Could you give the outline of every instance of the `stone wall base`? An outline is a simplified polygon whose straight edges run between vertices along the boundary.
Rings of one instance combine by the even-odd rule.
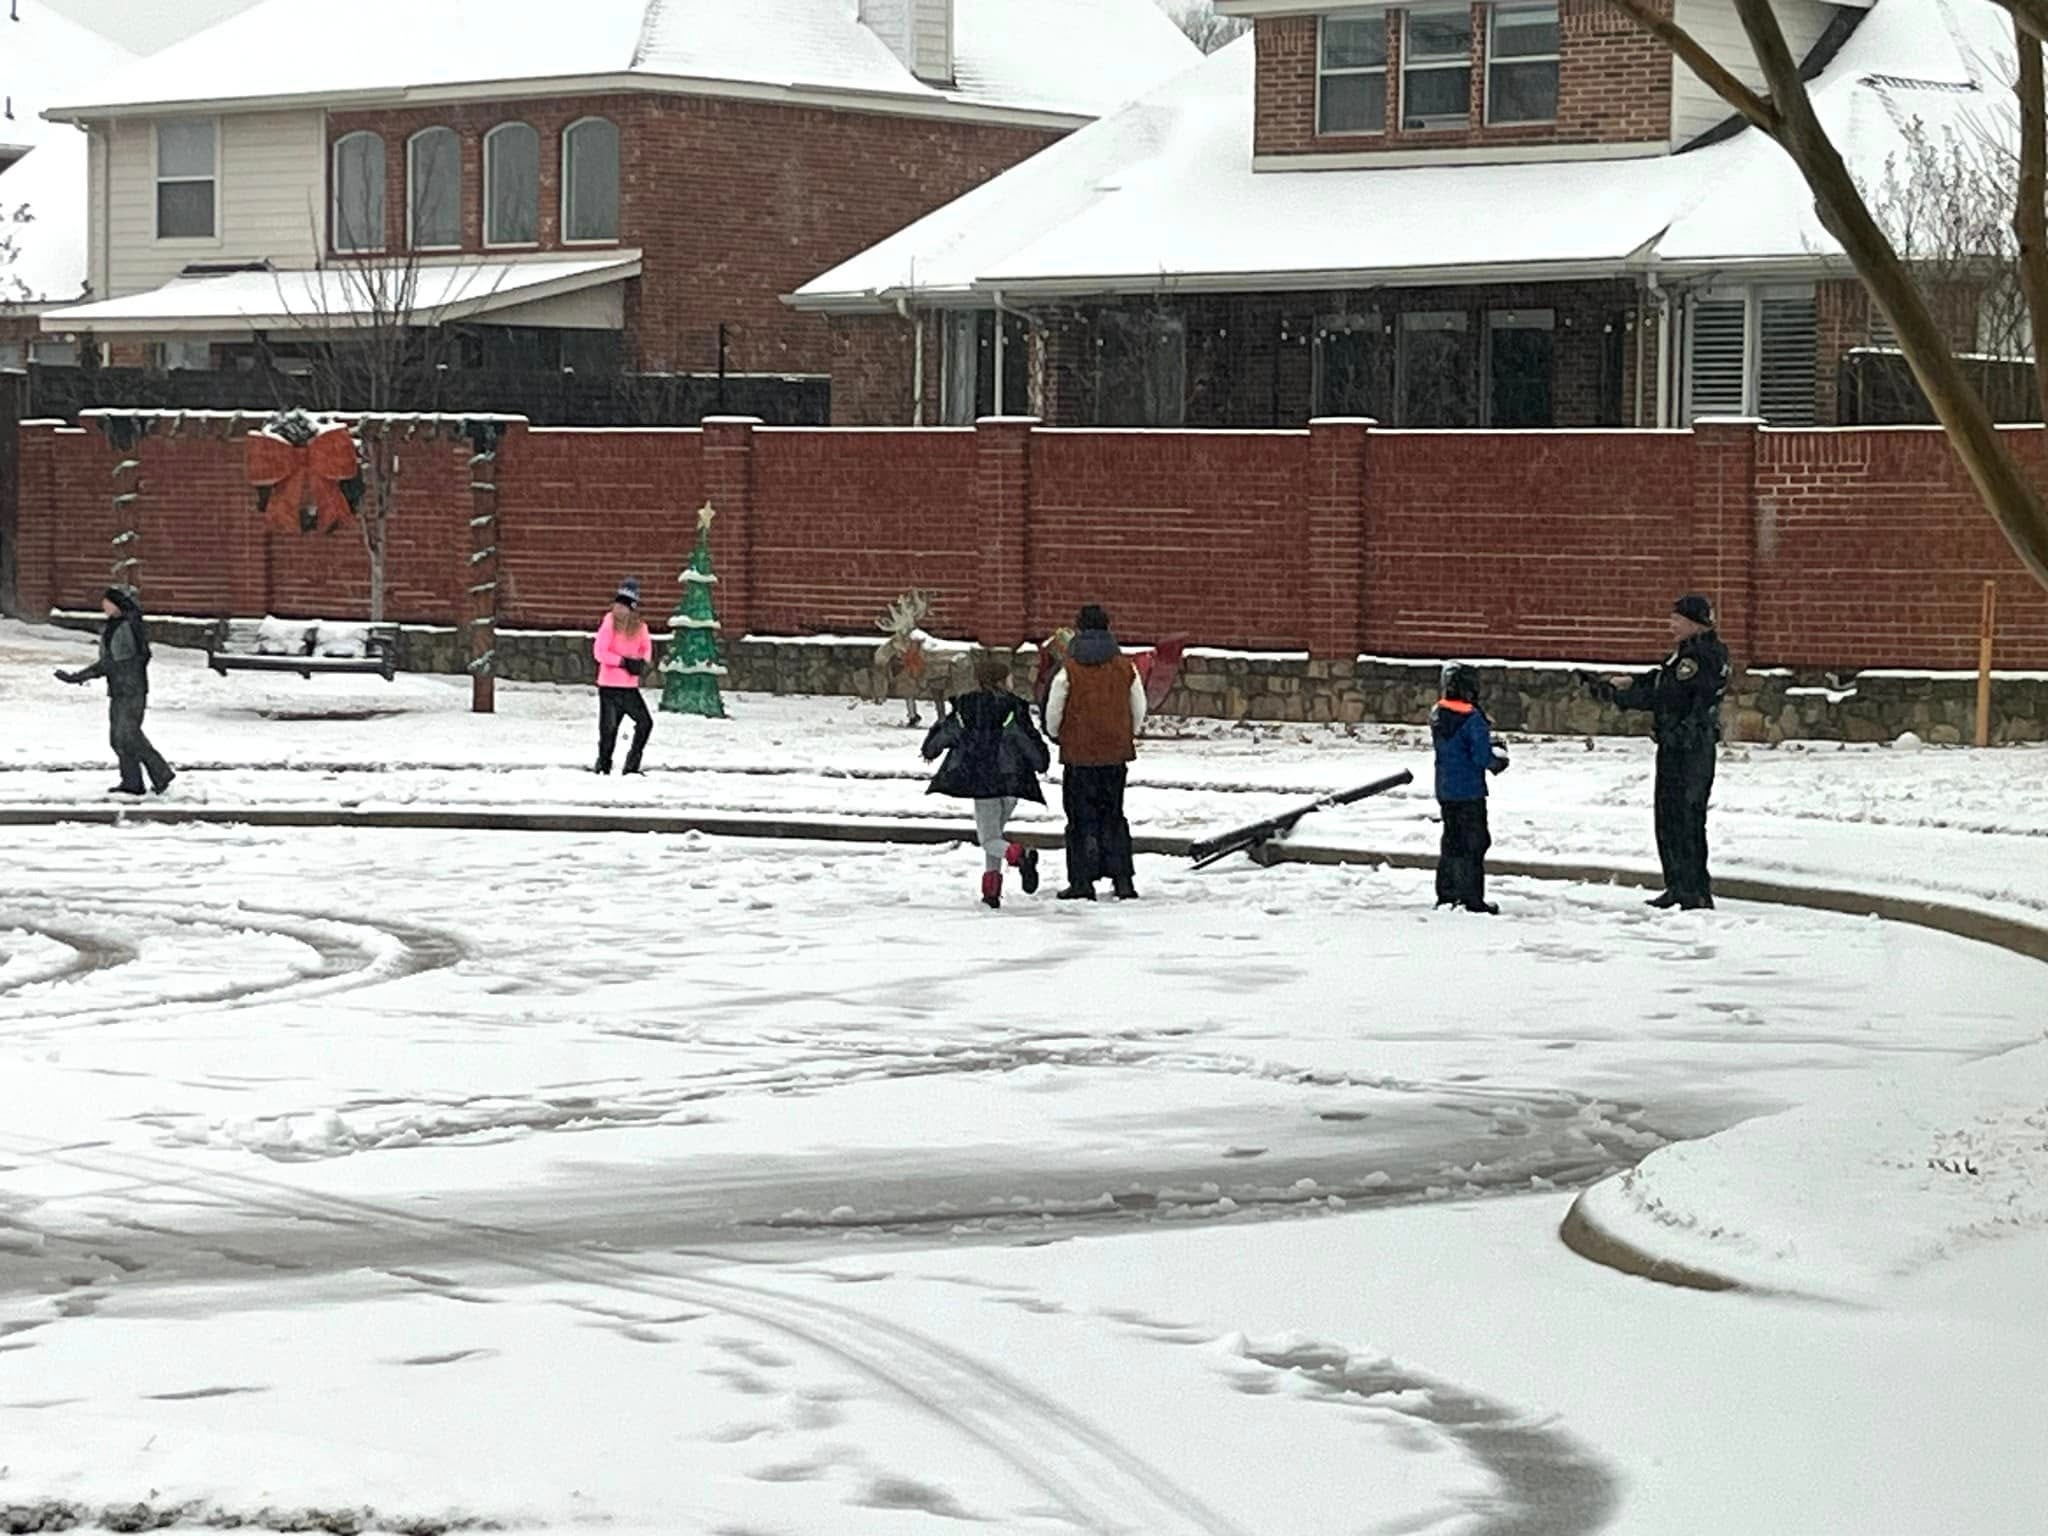
[[[1241,655],[1192,652],[1162,713],[1199,718],[1271,722],[1421,723],[1439,693],[1439,662],[1427,660],[1310,661],[1299,655]],[[1956,674],[1799,675],[1770,669],[1740,675],[1724,715],[1729,740],[1775,743],[1788,740],[1885,742],[1910,732],[1931,744],[1957,744],[1974,738],[1975,678]],[[742,692],[896,698],[872,664],[880,636],[873,641],[745,639],[727,648],[728,689]],[[1588,699],[1569,665],[1517,664],[1478,667],[1486,709],[1499,730],[1547,735],[1641,735],[1647,717],[1612,710]],[[594,677],[590,636],[572,631],[498,631],[498,676],[514,681],[589,684]],[[1999,745],[2048,741],[2048,674],[1994,674],[1992,740]],[[399,663],[407,671],[460,675],[466,669],[460,637],[454,629],[410,626],[401,629]],[[948,645],[935,655],[918,692],[927,700],[970,688],[967,645]],[[204,647],[213,621],[152,617],[152,636],[161,645]],[[1012,654],[1014,686],[1028,693],[1036,668],[1036,652],[1026,648]],[[73,628],[98,628],[98,615],[52,614],[51,622]]]

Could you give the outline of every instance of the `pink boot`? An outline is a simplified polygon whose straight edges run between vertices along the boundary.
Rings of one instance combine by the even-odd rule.
[[[981,898],[983,904],[993,909],[1000,908],[1001,904],[1002,875],[1000,871],[988,871],[982,875]]]

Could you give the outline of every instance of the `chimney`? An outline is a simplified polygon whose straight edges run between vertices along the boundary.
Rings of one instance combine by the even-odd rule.
[[[859,0],[859,20],[878,36],[918,79],[936,86],[952,86],[954,73],[954,0]]]

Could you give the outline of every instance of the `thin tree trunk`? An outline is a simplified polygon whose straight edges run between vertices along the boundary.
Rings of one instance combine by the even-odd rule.
[[[2042,403],[2044,422],[2048,422],[2048,89],[2044,89],[2044,61],[2041,41],[2015,22],[2018,71],[2015,84],[2020,138],[2013,229],[2017,240],[2019,279],[2027,310],[2037,392]]]

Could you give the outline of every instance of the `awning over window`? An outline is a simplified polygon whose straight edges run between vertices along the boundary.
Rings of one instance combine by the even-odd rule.
[[[624,250],[580,259],[471,259],[435,264],[341,263],[320,270],[239,270],[184,275],[152,291],[45,312],[41,327],[52,332],[91,332],[99,336],[191,334],[214,336],[294,332],[323,336],[395,325],[424,327],[494,316],[504,323],[545,323],[546,301],[586,295],[641,275],[641,252]]]

